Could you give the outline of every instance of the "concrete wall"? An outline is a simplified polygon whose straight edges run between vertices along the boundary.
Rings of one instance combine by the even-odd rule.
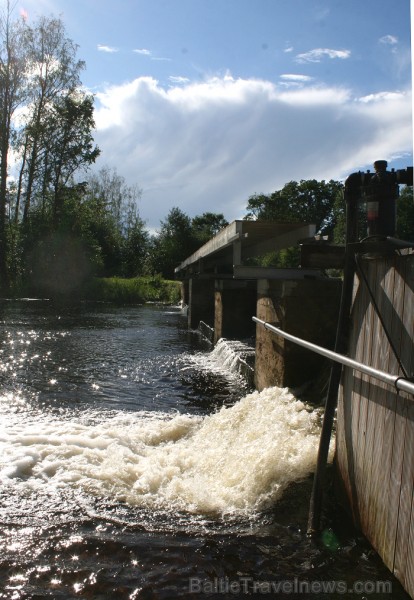
[[[259,390],[273,386],[290,387],[295,388],[316,378],[326,361],[322,357],[284,340],[252,321],[254,315],[291,333],[314,343],[330,348],[334,345],[341,286],[341,281],[332,279],[258,280],[219,280],[195,278],[189,280],[188,291],[189,300],[188,313],[188,324],[190,329],[197,329],[201,321],[208,326],[209,332],[213,329],[213,340],[214,345],[220,338],[243,340],[256,337],[255,346],[255,387]]]
[[[191,329],[196,329],[201,321],[205,322],[208,326],[213,327],[214,323],[214,280],[208,279],[203,279],[193,278],[189,280],[188,289],[188,327]]]
[[[274,280],[258,280],[257,317],[303,339],[328,348],[333,348],[335,337],[341,287],[341,280],[321,279],[310,280],[303,279],[290,281]],[[326,361],[324,358],[284,339],[267,330],[262,325],[257,325],[256,334],[255,386],[259,391],[269,386],[298,387],[316,377]]]
[[[255,281],[245,281],[222,280],[216,281],[214,309],[215,309],[214,326],[214,344],[221,338],[225,338],[242,340],[254,336],[255,328],[252,318],[256,313],[256,302],[257,294]]]

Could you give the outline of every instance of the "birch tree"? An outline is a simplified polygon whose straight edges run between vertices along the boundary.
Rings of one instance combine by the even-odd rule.
[[[39,190],[44,191],[44,182],[45,168],[49,154],[48,144],[50,140],[49,135],[48,120],[52,111],[52,105],[61,97],[72,97],[80,87],[80,73],[84,67],[84,62],[76,59],[77,45],[67,37],[63,23],[60,19],[41,17],[36,25],[29,30],[27,37],[27,52],[26,75],[28,98],[26,121],[20,136],[20,146],[22,150],[22,174],[21,178],[24,182],[24,190],[20,190],[24,198],[23,222],[27,220],[35,192]]]
[[[14,114],[25,98],[24,74],[25,54],[25,38],[26,28],[23,20],[12,23],[10,5],[7,1],[6,9],[0,16],[0,284],[7,287],[8,283],[8,271],[7,267],[8,247],[7,222],[8,196],[9,155],[13,130],[12,122]]]

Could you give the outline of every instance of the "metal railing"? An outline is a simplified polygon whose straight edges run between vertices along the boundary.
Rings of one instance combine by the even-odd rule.
[[[274,333],[292,342],[332,360],[354,369],[394,387],[398,390],[414,395],[414,382],[398,375],[393,375],[358,362],[346,356],[327,349],[292,335],[256,317],[252,317],[253,321],[263,326]]]

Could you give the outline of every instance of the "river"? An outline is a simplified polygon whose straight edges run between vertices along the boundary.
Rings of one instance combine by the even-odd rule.
[[[324,530],[321,540],[313,541],[306,536],[307,507],[322,415],[294,398],[289,391],[275,388],[253,393],[231,365],[231,344],[222,343],[214,349],[197,332],[189,331],[179,308],[154,306],[118,307],[102,304],[65,307],[30,299],[19,301],[1,301],[0,478],[0,598],[12,600],[54,598],[122,599],[229,598],[243,597],[284,598],[409,598],[365,541],[354,534],[334,506],[327,507],[323,518]]]

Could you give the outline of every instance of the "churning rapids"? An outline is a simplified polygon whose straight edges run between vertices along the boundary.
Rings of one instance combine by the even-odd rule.
[[[280,597],[270,585],[286,581],[344,581],[355,599],[364,597],[353,589],[354,581],[392,580],[393,594],[375,594],[375,598],[407,597],[366,544],[342,529],[334,512],[324,515],[325,531],[320,542],[309,541],[305,532],[311,473],[315,464],[322,414],[294,398],[289,391],[273,387],[260,393],[250,391],[236,371],[232,343],[223,341],[213,351],[197,332],[189,332],[179,309],[151,306],[115,308],[107,305],[61,308],[44,301],[2,301],[0,424],[0,525],[1,529],[0,598],[15,599],[31,598],[156,599],[193,598]],[[297,594],[290,590],[289,597],[344,598],[343,592]]]

